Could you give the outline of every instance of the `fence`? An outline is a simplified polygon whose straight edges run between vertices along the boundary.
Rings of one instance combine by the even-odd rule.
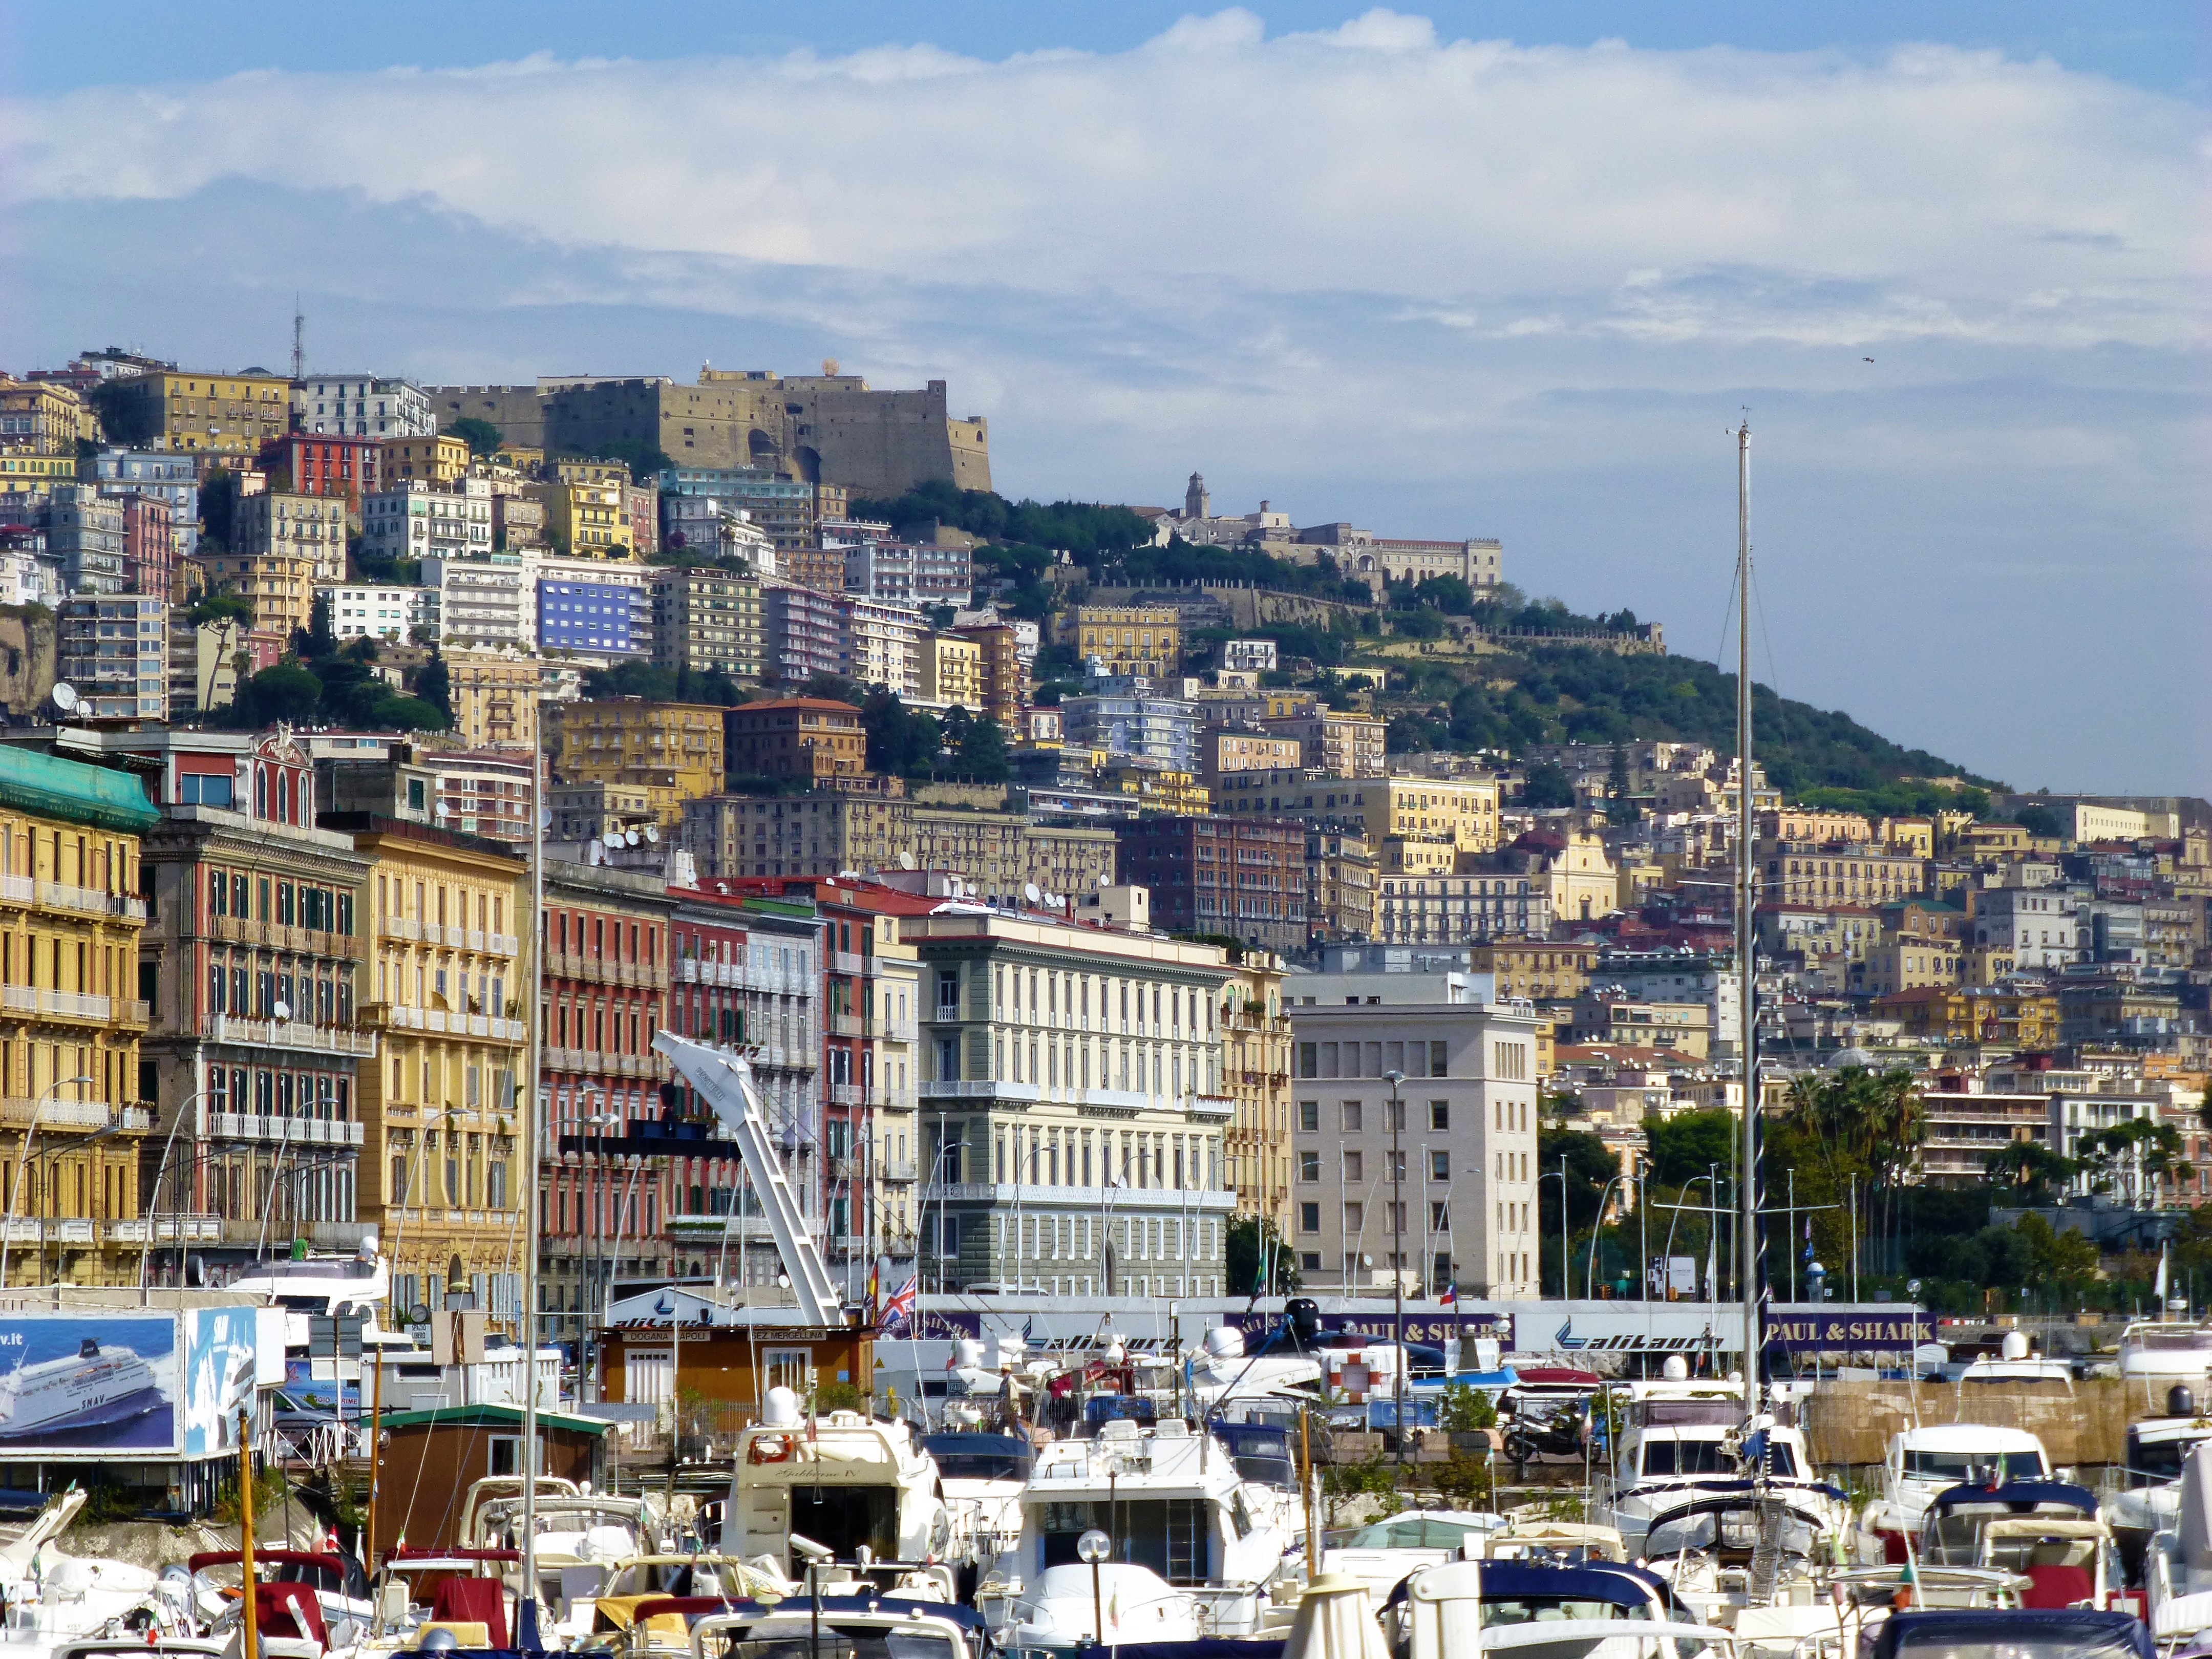
[[[2039,1436],[2056,1468],[2115,1465],[2124,1462],[2126,1424],[2150,1410],[2162,1410],[2142,1380],[2108,1378],[2069,1383],[2031,1382],[1963,1384],[1887,1381],[1822,1382],[1802,1407],[1805,1430],[1814,1462],[1824,1467],[1881,1463],[1891,1435],[1910,1427],[1966,1423],[2022,1429]]]

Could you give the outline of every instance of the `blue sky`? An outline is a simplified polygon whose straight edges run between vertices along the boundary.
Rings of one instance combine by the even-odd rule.
[[[991,416],[997,483],[1010,494],[1168,502],[1199,468],[1222,507],[1271,501],[1302,523],[1348,518],[1384,533],[1499,535],[1511,578],[1533,592],[1664,619],[1677,651],[1717,651],[1733,542],[1732,417],[1752,408],[1762,593],[1778,687],[2021,786],[2212,793],[2204,497],[2203,33],[2185,6],[1462,5],[1386,12],[1305,3],[1194,14],[1158,5],[437,6],[404,3],[299,13],[271,29],[265,8],[0,5],[0,367],[21,369],[113,342],[212,367],[281,361],[298,291],[315,362],[460,382],[579,371],[695,374],[701,362],[806,371],[828,356],[884,386],[945,377],[962,410]]]

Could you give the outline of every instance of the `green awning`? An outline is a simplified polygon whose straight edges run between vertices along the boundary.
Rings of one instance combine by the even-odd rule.
[[[39,816],[132,833],[142,833],[160,821],[161,815],[137,779],[125,774],[12,745],[0,745],[0,803]]]

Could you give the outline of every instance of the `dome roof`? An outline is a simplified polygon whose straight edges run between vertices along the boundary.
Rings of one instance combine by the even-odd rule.
[[[1877,1062],[1875,1056],[1864,1048],[1853,1045],[1838,1048],[1826,1062],[1826,1070],[1838,1071],[1854,1066],[1869,1071],[1875,1070]]]

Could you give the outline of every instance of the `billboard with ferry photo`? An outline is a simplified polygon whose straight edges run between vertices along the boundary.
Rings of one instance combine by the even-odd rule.
[[[178,1320],[173,1314],[0,1313],[0,1462],[174,1456],[179,1453],[181,1436]]]

